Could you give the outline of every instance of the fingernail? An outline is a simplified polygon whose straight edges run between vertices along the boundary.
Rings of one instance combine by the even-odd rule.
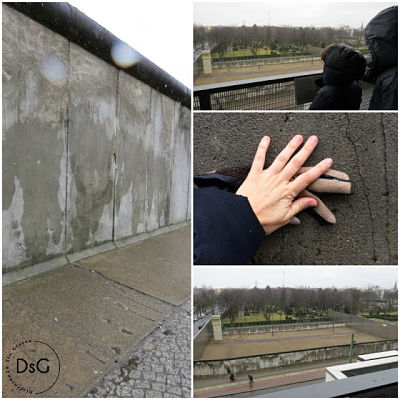
[[[327,158],[325,161],[326,164],[330,166],[330,164],[331,166],[333,162],[332,158]]]
[[[312,144],[317,143],[318,141],[318,137],[314,135],[310,137],[309,140]]]
[[[302,139],[304,138],[300,135],[296,135],[294,138],[297,142],[300,141],[304,140]]]
[[[264,136],[262,139],[262,143],[265,144],[266,144],[268,140],[268,136]]]

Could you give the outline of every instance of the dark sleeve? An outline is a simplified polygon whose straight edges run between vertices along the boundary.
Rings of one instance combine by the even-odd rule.
[[[311,110],[328,110],[333,108],[334,99],[332,95],[327,91],[323,88],[317,92],[317,93],[312,103],[309,108]]]
[[[394,67],[379,76],[375,84],[372,97],[371,97],[369,109],[372,110],[398,110],[398,80],[397,67]]]
[[[241,196],[213,187],[195,188],[194,195],[194,264],[201,265],[242,264],[247,264],[256,253],[265,235],[264,230],[254,213],[246,197]]]

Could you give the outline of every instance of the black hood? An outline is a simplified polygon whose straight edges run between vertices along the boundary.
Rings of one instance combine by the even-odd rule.
[[[346,45],[334,44],[328,51],[325,57],[325,63],[322,78],[325,85],[345,86],[356,80],[360,79],[364,72],[366,64],[365,58],[363,56],[358,50]]]
[[[392,6],[378,13],[367,25],[365,31],[365,39],[373,61],[373,68],[378,75],[386,69],[397,65],[398,49],[398,6]]]

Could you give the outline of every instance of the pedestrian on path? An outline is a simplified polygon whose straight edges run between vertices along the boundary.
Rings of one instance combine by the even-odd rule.
[[[249,384],[253,384],[254,382],[253,376],[250,374],[248,374]]]

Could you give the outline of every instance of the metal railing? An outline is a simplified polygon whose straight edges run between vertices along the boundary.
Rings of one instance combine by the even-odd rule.
[[[235,81],[199,86],[194,86],[194,110],[308,110],[311,103],[319,88],[314,81],[321,77],[322,70],[318,71],[313,71]],[[362,102],[360,108],[363,110],[368,108],[373,89],[373,85],[364,82],[360,82],[363,92]]]

